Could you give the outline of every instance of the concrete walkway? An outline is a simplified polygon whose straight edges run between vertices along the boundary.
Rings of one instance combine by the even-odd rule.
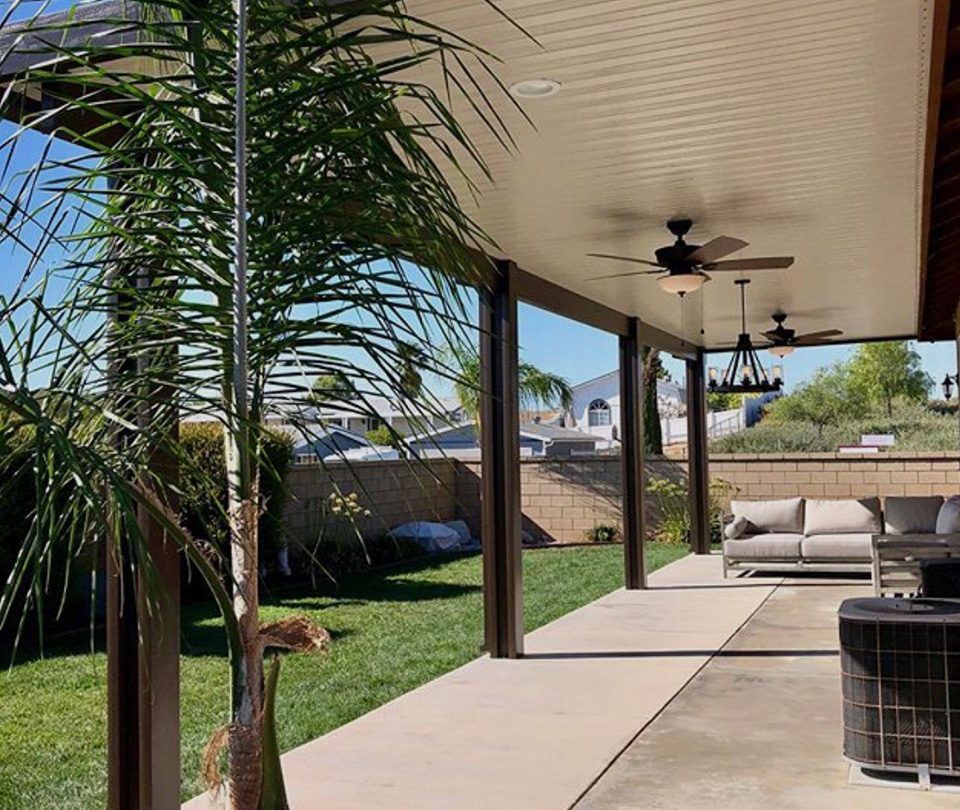
[[[452,810],[525,808],[551,810],[570,807],[633,739],[735,633],[773,591],[778,581],[722,581],[717,558],[687,557],[651,575],[649,591],[616,591],[528,635],[525,658],[515,661],[479,659],[285,755],[283,760],[290,802],[296,810],[315,808]],[[201,797],[188,804],[191,809],[210,806]]]
[[[960,797],[850,786],[841,752],[836,609],[843,597],[871,592],[866,580],[790,580],[774,577],[722,580],[718,557],[687,557],[651,575],[649,591],[616,591],[527,636],[527,656],[519,661],[477,660],[283,756],[289,795],[293,809],[416,810],[622,810],[626,808],[699,810],[773,808],[938,810],[960,805]],[[210,806],[202,797],[187,805],[193,810]]]

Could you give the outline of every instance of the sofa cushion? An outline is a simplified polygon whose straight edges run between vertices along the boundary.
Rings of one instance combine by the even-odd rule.
[[[801,543],[801,550],[804,560],[844,560],[869,562],[872,558],[872,533],[827,533],[804,537]]]
[[[828,500],[818,499],[807,499],[805,511],[804,534],[808,536],[817,535],[830,535],[852,533],[882,533],[880,501],[875,497],[859,499]]]
[[[804,535],[797,533],[766,533],[724,541],[724,553],[727,558],[735,560],[759,560],[766,559],[799,560],[801,544]]]
[[[951,496],[944,501],[939,511],[935,526],[935,532],[938,534],[951,534],[960,532],[960,496]]]
[[[943,501],[943,496],[892,496],[885,498],[883,508],[884,531],[888,534],[895,535],[935,533],[937,520]]]
[[[731,510],[735,519],[743,516],[752,526],[751,531],[758,533],[803,533],[803,519],[804,503],[802,498],[758,501],[731,501]]]

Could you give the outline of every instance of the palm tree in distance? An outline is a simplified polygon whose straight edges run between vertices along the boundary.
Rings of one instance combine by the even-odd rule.
[[[572,407],[573,393],[569,381],[560,375],[545,371],[527,362],[520,362],[518,370],[518,392],[521,410],[539,410],[545,408],[557,408],[564,412]],[[448,348],[445,353],[450,366],[456,370],[453,387],[461,407],[473,420],[479,435],[480,425],[480,397],[482,393],[480,359],[476,351],[471,348],[459,346]]]

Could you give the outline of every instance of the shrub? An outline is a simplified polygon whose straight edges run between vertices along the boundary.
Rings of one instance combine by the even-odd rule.
[[[208,540],[222,549],[226,548],[228,530],[225,513],[227,497],[224,442],[222,428],[217,422],[183,423],[180,429],[180,444],[183,456],[180,481],[181,491],[181,518],[188,529],[198,538]],[[272,560],[284,543],[283,515],[287,497],[285,480],[291,465],[294,440],[286,434],[269,429],[263,432],[263,449],[260,467],[260,496],[263,507],[259,521],[259,540],[263,561]]]
[[[385,424],[382,424],[377,427],[366,432],[365,437],[374,445],[382,447],[392,447],[396,449],[401,447],[403,443],[400,437],[396,434]]]
[[[676,482],[652,475],[647,481],[647,492],[652,495],[658,507],[659,519],[653,534],[655,541],[673,544],[689,543],[690,527],[688,496],[688,489],[685,482]],[[722,537],[724,508],[738,489],[732,484],[722,479],[712,479],[709,484],[708,507],[709,513],[711,542],[719,542]]]
[[[659,519],[653,534],[655,539],[660,542],[676,544],[686,543],[689,539],[690,521],[689,522],[687,487],[683,484],[652,475],[647,481],[647,491],[653,496],[658,508]]]
[[[620,537],[620,528],[614,525],[601,523],[584,532],[584,537],[588,542],[599,543],[609,543],[614,542]]]

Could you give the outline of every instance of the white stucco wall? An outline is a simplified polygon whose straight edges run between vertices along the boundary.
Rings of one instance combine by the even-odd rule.
[[[619,371],[613,371],[600,377],[582,383],[573,387],[573,397],[572,414],[575,424],[567,424],[572,427],[612,441],[615,427],[619,436],[620,410]],[[663,415],[672,408],[678,413],[683,413],[685,406],[685,390],[674,382],[658,381],[658,396],[661,400]],[[598,399],[606,401],[610,407],[610,425],[598,426],[590,426],[588,409],[591,403]]]

